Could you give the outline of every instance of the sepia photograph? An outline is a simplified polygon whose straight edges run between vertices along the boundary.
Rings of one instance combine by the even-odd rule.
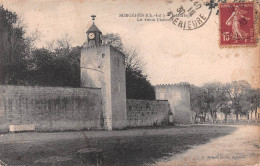
[[[260,166],[260,44],[260,0],[80,0],[0,0],[0,166],[223,166]]]

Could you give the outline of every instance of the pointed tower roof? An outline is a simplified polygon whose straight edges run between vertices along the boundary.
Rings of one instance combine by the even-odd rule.
[[[90,28],[89,28],[87,32],[98,32],[102,33],[97,27],[94,23],[94,21],[92,25]]]
[[[93,22],[92,26],[89,28],[87,32],[97,32],[102,33],[97,27],[94,22],[96,15],[91,15]]]

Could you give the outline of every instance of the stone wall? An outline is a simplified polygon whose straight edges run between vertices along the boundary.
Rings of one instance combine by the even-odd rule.
[[[36,127],[36,131],[72,130],[91,129],[101,129],[101,121],[100,121],[102,109],[101,108],[101,89],[77,88],[46,87],[9,86],[0,86],[0,132],[9,132],[9,125],[15,125],[34,124]]]
[[[191,124],[191,118],[190,97],[190,85],[187,83],[181,83],[177,84],[159,85],[155,86],[156,95],[156,99],[159,100],[168,100],[170,105],[171,110],[173,114],[173,119],[175,123],[180,124]]]
[[[127,99],[127,115],[128,125],[129,127],[140,126],[146,126],[161,125],[168,122],[168,117],[170,109],[169,104],[167,100],[141,100]]]

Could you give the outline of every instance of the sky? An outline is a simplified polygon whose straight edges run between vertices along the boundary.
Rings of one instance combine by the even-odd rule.
[[[40,36],[36,44],[38,47],[45,46],[46,43],[64,37],[67,33],[70,37],[74,46],[81,45],[87,40],[86,32],[92,23],[91,15],[96,14],[96,18],[95,23],[103,34],[110,33],[119,33],[125,46],[135,49],[145,64],[144,70],[153,85],[160,84],[172,84],[182,82],[188,82],[200,86],[206,83],[216,81],[224,83],[239,80],[246,80],[254,87],[260,87],[260,62],[259,45],[253,47],[220,48],[219,43],[219,17],[216,13],[217,9],[213,9],[209,16],[209,9],[203,5],[199,12],[209,18],[202,27],[192,30],[184,30],[169,21],[154,21],[136,20],[142,17],[118,17],[122,14],[152,14],[156,20],[161,15],[166,15],[168,11],[172,11],[176,13],[177,9],[182,6],[187,10],[191,1],[179,0],[172,2],[169,0],[152,0],[148,1],[142,0],[134,0],[130,1],[122,0],[63,0],[65,1],[58,0],[54,1],[46,0],[0,0],[4,7],[17,13],[22,19],[28,34],[38,31]],[[170,18],[166,16],[162,18]]]

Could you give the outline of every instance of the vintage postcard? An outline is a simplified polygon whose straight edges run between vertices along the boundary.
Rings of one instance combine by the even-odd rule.
[[[0,166],[47,166],[51,165],[68,166],[131,166],[151,165],[155,166],[204,165],[237,165],[260,166],[260,49],[259,42],[260,36],[260,0],[86,0],[0,0]]]

